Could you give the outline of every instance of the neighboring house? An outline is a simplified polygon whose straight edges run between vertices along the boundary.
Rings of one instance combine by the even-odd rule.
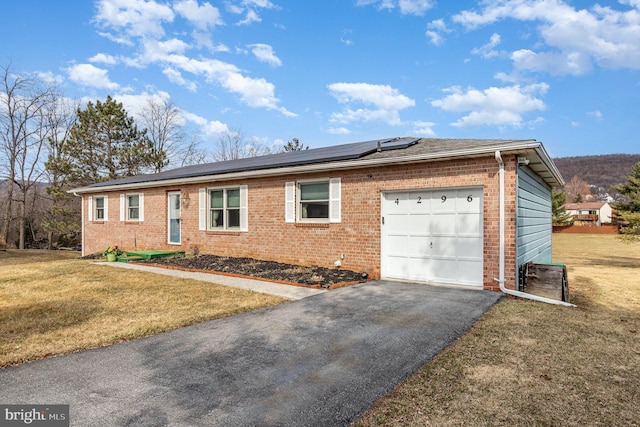
[[[573,216],[574,224],[577,225],[594,225],[599,226],[612,223],[613,213],[612,207],[606,202],[586,202],[584,203],[570,203],[565,205],[565,210]]]
[[[563,185],[563,180],[541,143],[534,140],[488,140],[397,138],[371,141],[186,167],[96,184],[71,190],[83,198],[83,254],[100,252],[110,245],[118,245],[124,250],[163,249],[262,259],[305,265],[334,266],[368,273],[370,278],[380,278],[458,284],[497,290],[499,280],[512,289],[516,287],[518,266],[529,261],[551,262],[551,188]]]

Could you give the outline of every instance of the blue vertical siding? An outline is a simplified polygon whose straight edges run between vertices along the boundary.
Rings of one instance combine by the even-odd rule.
[[[517,214],[516,247],[517,271],[522,264],[529,262],[552,263],[552,191],[551,187],[547,184],[527,166],[519,166],[517,176]]]

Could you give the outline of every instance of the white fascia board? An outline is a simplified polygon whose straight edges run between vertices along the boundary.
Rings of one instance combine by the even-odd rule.
[[[405,156],[350,160],[267,169],[227,173],[223,174],[171,179],[95,187],[82,187],[67,191],[76,195],[112,191],[121,191],[133,189],[138,189],[218,182],[244,179],[297,174],[306,174],[318,172],[363,168],[394,164],[401,164],[436,161],[470,158],[485,156],[493,156],[496,150],[506,153],[519,154],[539,150],[543,144],[534,140],[527,141],[517,141],[513,143],[443,152]],[[550,168],[553,164],[544,150],[541,157],[546,157],[545,165]],[[559,182],[563,182],[555,166],[551,172],[556,171]]]

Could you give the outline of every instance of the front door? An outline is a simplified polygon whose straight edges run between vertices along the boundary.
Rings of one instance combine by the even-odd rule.
[[[181,203],[180,192],[170,192],[168,195],[168,244],[181,244]]]

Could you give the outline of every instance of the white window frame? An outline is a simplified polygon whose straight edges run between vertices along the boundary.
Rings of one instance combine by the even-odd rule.
[[[248,189],[246,185],[213,187],[199,189],[199,230],[204,231],[235,232],[248,232]],[[222,227],[211,227],[212,222],[211,193],[215,191],[223,191],[223,206],[221,209],[223,213],[224,219]],[[240,204],[239,208],[227,206],[228,198],[226,193],[231,190],[239,190]],[[228,214],[232,210],[239,209],[239,226],[233,227],[229,227]]]
[[[88,220],[91,222],[106,222],[108,219],[108,195],[96,195],[94,196],[89,196],[88,201]],[[98,211],[97,200],[99,199],[103,199],[103,218],[98,218]]]
[[[291,223],[295,222],[302,223],[316,223],[320,224],[329,223],[341,223],[341,178],[319,178],[285,183],[285,222]],[[327,201],[328,205],[328,218],[302,218],[302,214],[301,185],[310,184],[315,183],[327,183],[329,188],[329,193]]]
[[[120,195],[120,220],[124,222],[144,222],[144,193],[124,193]],[[130,209],[133,209],[129,205],[129,198],[134,196],[138,196],[138,218],[131,218],[130,213]]]

